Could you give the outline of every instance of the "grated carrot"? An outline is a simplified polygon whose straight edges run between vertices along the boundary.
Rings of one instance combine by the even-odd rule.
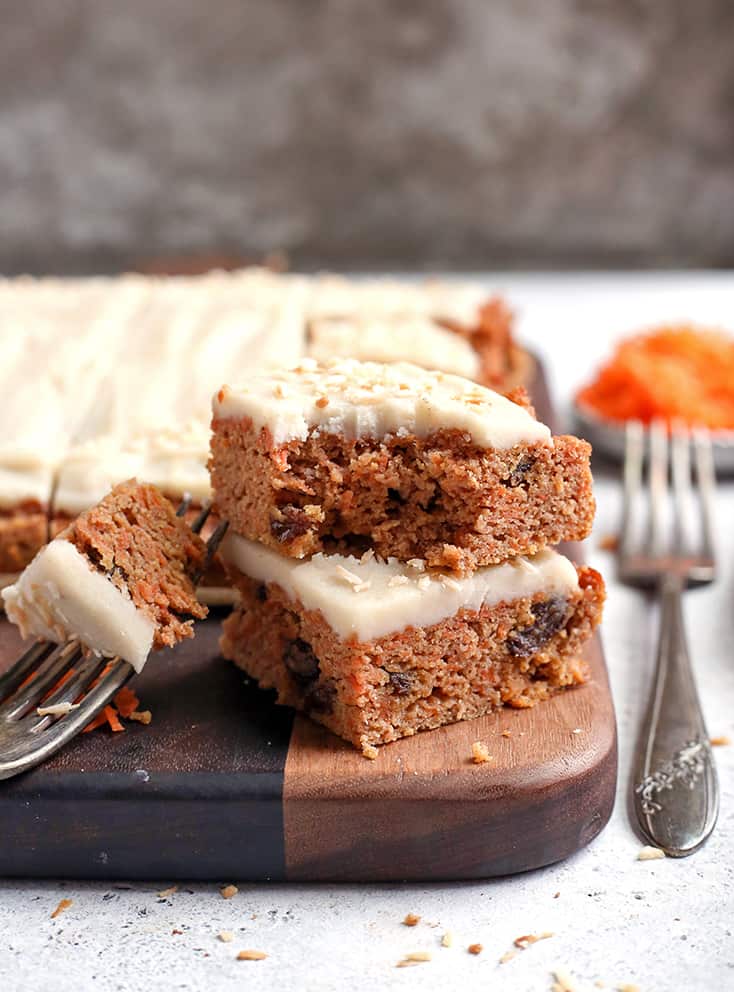
[[[84,729],[84,733],[90,732],[107,723],[113,732],[119,732],[125,729],[122,723],[120,722],[118,713],[114,706],[108,704]]]
[[[105,715],[110,727],[113,732],[119,732],[124,731],[124,725],[120,722],[117,710],[113,706],[109,705],[104,708],[103,712]]]
[[[594,380],[576,394],[579,405],[613,421],[637,419],[647,424],[658,417],[669,424],[681,423],[690,426],[705,426],[714,430],[734,430],[734,338],[726,332],[697,328],[692,325],[671,325],[626,339],[619,344],[610,361],[601,368]]]
[[[106,707],[84,728],[83,733],[88,733],[107,723]]]
[[[137,712],[140,702],[139,698],[133,691],[127,687],[122,687],[113,698],[113,702],[120,716],[126,719],[130,717],[132,713]]]

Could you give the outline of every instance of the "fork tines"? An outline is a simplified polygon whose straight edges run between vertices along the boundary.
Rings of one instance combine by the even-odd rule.
[[[631,421],[626,425],[622,530],[619,555],[624,579],[647,584],[660,575],[666,564],[681,566],[687,581],[709,581],[714,565],[713,524],[713,503],[715,480],[712,448],[709,434],[704,428],[691,431],[675,425],[669,432],[667,424],[656,419],[647,430],[640,421]],[[644,535],[640,526],[638,504],[644,496],[643,479],[647,464],[647,520]]]

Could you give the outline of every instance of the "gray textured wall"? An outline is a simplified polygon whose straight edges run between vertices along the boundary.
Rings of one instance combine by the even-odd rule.
[[[719,0],[248,0],[0,0],[0,270],[72,271],[114,269],[155,257],[224,251],[245,258],[284,248],[296,266],[383,267],[734,264],[734,3]]]

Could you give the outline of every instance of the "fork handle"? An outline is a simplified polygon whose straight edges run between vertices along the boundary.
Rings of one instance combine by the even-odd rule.
[[[704,843],[715,827],[719,805],[719,787],[711,749],[698,696],[687,647],[681,603],[684,581],[680,576],[668,575],[661,580],[659,591],[661,609],[659,641],[653,687],[643,728],[634,780],[633,802],[642,834],[654,845],[664,850],[667,855],[677,857],[689,856]]]

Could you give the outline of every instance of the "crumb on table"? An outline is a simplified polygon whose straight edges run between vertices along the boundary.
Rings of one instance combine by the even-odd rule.
[[[472,760],[474,764],[481,764],[489,762],[493,759],[492,758],[485,744],[479,741],[475,741],[472,745]]]
[[[178,891],[178,885],[173,885],[157,893],[157,898],[163,900],[167,899]]]
[[[246,949],[240,951],[237,955],[237,960],[243,960],[254,961],[263,960],[268,957],[267,953],[258,950],[250,949]]]
[[[218,938],[221,942],[228,943],[232,941],[234,937],[233,931],[222,931],[218,934]]]
[[[638,853],[637,858],[638,861],[642,861],[664,859],[666,855],[662,849],[652,846],[647,845],[642,847]]]
[[[378,756],[378,751],[376,747],[372,745],[368,744],[362,748],[362,756],[370,760],[375,760]]]
[[[416,952],[411,952],[405,955],[396,965],[396,967],[408,967],[429,961],[431,960],[431,953],[427,951],[420,951]]]
[[[468,946],[467,950],[469,954],[477,955],[481,954],[484,946],[480,943],[473,943]]]
[[[236,886],[232,884],[228,884],[220,889],[221,896],[225,899],[230,899],[237,895],[239,890]]]
[[[555,935],[549,931],[545,931],[539,934],[528,934],[515,938],[514,943],[515,946],[523,950],[535,943],[539,941],[547,939]]]
[[[576,992],[576,988],[571,977],[568,972],[563,969],[557,969],[552,973],[555,980],[551,988],[552,992]]]
[[[453,937],[450,931],[446,931],[443,935],[441,939],[441,946],[447,948],[451,947],[453,944]]]
[[[710,742],[711,746],[727,746],[731,744],[731,740],[729,736],[725,735],[721,735],[710,738]]]
[[[54,910],[51,914],[51,919],[55,919],[73,905],[73,900],[66,898],[62,898]]]
[[[403,925],[410,927],[414,927],[420,922],[421,918],[419,915],[412,913],[408,913],[403,920]]]

